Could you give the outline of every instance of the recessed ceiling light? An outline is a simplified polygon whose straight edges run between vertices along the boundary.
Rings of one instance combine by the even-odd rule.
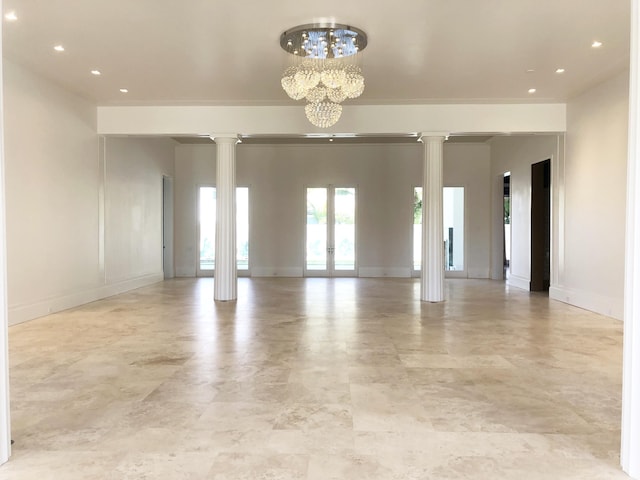
[[[532,73],[536,71],[533,69],[528,69],[527,68],[526,73]]]
[[[92,69],[91,74],[97,76],[101,75],[101,72],[98,70],[93,70]]]
[[[334,140],[335,139],[331,138],[330,137],[329,142],[333,142]]]
[[[128,93],[128,89],[124,88],[121,88],[119,91],[122,93]]]
[[[55,47],[54,45],[54,50],[58,52],[62,52],[66,49],[61,45],[56,45]]]
[[[7,21],[15,21],[18,19],[17,15],[15,11],[10,11],[5,14],[4,17]]]
[[[565,73],[565,69],[563,68],[559,68],[557,69],[556,69],[555,73],[560,74]]]
[[[591,48],[598,48],[602,46],[603,45],[602,42],[596,40],[596,41],[593,42],[591,46],[593,47]]]
[[[528,91],[529,94],[532,94],[536,92],[536,89],[534,88],[530,88]]]

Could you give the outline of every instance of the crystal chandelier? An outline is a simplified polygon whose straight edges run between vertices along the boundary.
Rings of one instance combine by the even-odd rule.
[[[354,27],[338,24],[323,24],[319,25],[304,25],[292,28],[281,35],[280,42],[282,48],[290,54],[293,64],[284,71],[281,81],[282,87],[289,97],[295,100],[306,100],[305,114],[312,124],[321,128],[330,127],[338,121],[342,112],[342,102],[348,98],[357,98],[363,93],[365,85],[361,69],[357,64],[358,54],[367,46],[367,38],[364,32]]]

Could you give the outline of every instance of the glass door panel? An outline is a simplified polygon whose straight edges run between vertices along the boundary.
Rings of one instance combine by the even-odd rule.
[[[306,270],[311,271],[326,272],[328,264],[327,231],[327,213],[328,201],[327,188],[307,188],[306,195],[307,214],[306,217]]]
[[[413,232],[413,271],[418,273],[421,269],[422,259],[421,260],[422,250],[422,214],[423,194],[422,187],[414,187],[413,198]]]
[[[351,187],[345,188],[335,188],[334,197],[334,269],[337,271],[355,271],[356,262],[355,259],[355,188]]]
[[[445,187],[443,190],[443,211],[445,255],[445,271],[456,271],[461,272],[465,270],[464,263],[464,187]]]
[[[199,249],[198,276],[212,275],[215,267],[215,242],[216,220],[216,191],[215,187],[200,187],[199,192],[199,202],[198,206],[199,212]]]
[[[249,187],[237,187],[236,192],[236,231],[237,253],[237,271],[249,271]]]

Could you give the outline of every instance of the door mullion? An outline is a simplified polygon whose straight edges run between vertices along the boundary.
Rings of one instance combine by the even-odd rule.
[[[325,276],[330,274],[329,269],[328,237],[329,227],[329,202],[328,189],[325,185],[321,187],[306,187],[306,196],[307,208],[305,234],[305,263],[304,270],[305,276]],[[318,241],[322,242],[322,246],[317,244]]]
[[[334,276],[335,270],[335,187],[332,185],[328,185],[327,190],[327,246],[328,250],[327,263],[327,268],[329,276]]]

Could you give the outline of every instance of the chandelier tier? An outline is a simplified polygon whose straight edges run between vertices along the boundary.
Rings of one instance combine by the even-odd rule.
[[[305,114],[312,124],[321,128],[330,127],[338,121],[342,112],[342,102],[349,98],[357,98],[363,93],[365,86],[361,68],[357,65],[358,55],[367,45],[367,35],[361,30],[350,26],[338,24],[315,24],[295,27],[283,33],[280,38],[280,46],[291,55],[292,65],[284,70],[281,81],[283,89],[289,97],[295,100],[306,100]]]

